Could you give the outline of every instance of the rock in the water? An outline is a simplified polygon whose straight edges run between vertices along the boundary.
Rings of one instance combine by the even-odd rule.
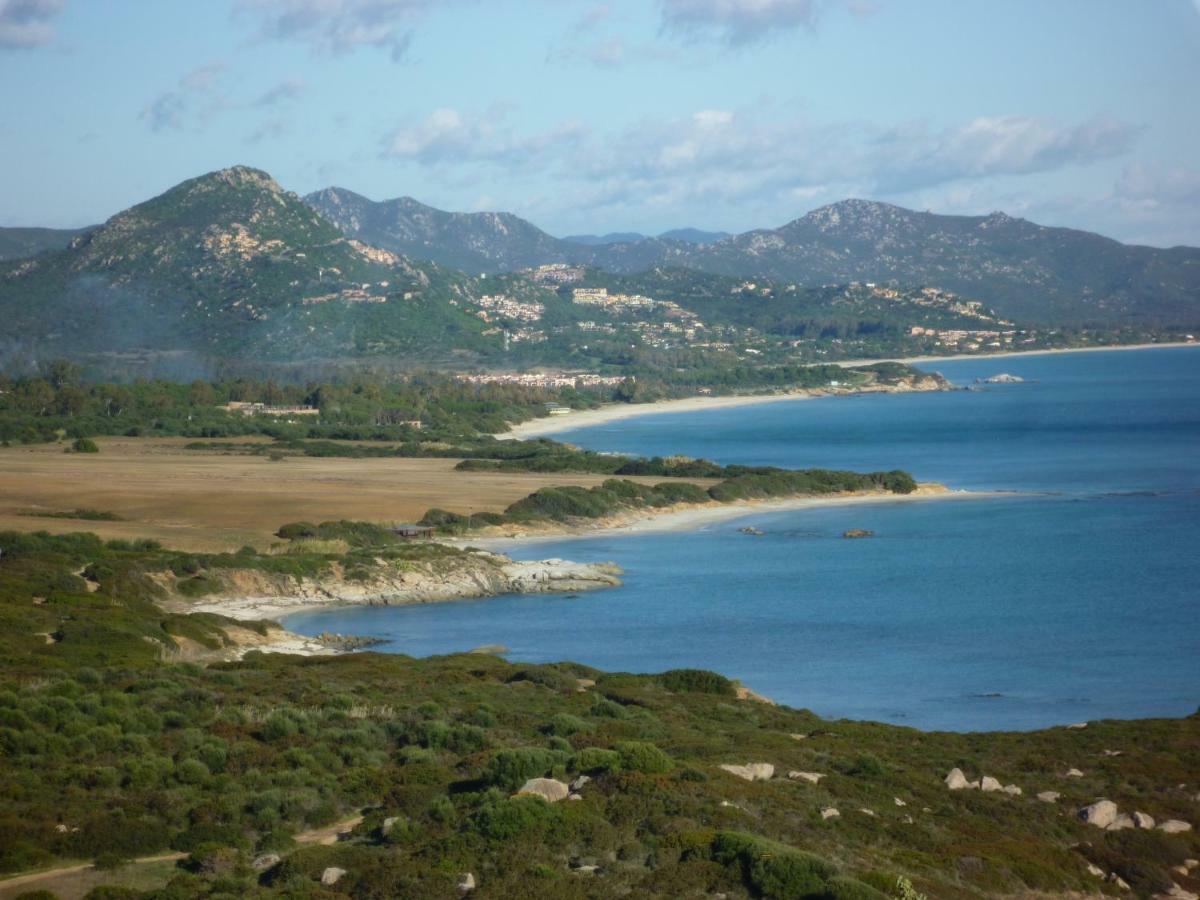
[[[729,773],[748,781],[766,781],[774,776],[774,766],[769,763],[751,763],[746,765],[722,764],[720,768]]]
[[[1141,812],[1135,811],[1132,815],[1132,820],[1135,826],[1140,829],[1153,829],[1156,823],[1153,817]]]
[[[323,872],[321,878],[321,884],[325,886],[331,886],[336,884],[347,874],[347,870],[337,867],[327,867]]]
[[[477,883],[473,873],[467,872],[460,876],[457,886],[458,892],[462,895],[468,894],[476,889]]]
[[[570,793],[568,785],[555,779],[545,778],[534,778],[525,782],[517,793],[518,796],[538,796],[550,803],[555,803],[566,799]]]
[[[1114,802],[1103,799],[1079,810],[1077,816],[1082,822],[1100,828],[1106,828],[1114,822],[1118,815],[1118,807]]]
[[[274,853],[268,853],[256,857],[251,863],[251,867],[254,871],[259,872],[265,871],[277,865],[281,860],[281,855]]]
[[[823,820],[839,817],[841,813],[835,808],[830,807],[821,809],[821,815]]]
[[[1026,380],[1020,376],[1004,373],[1002,373],[985,378],[976,378],[976,383],[993,384],[1015,384],[1022,383]]]
[[[851,539],[866,538],[874,536],[874,532],[872,530],[855,528],[857,529],[849,529],[843,533],[843,538]]]
[[[1127,814],[1120,814],[1107,826],[1106,830],[1115,831],[1130,829],[1136,827],[1133,818]]]
[[[991,776],[983,776],[980,783],[980,790],[984,792],[991,792],[1002,791],[1003,787],[999,780]]]
[[[814,784],[818,784],[826,775],[821,773],[800,771],[793,770],[788,772],[788,779],[796,781],[805,781]]]
[[[1157,826],[1160,831],[1171,834],[1188,832],[1192,830],[1192,824],[1176,819],[1170,819],[1161,823]]]
[[[1053,791],[1042,791],[1036,795],[1038,800],[1049,803],[1055,803],[1060,799],[1061,795],[1059,792]]]
[[[971,788],[973,783],[967,781],[961,769],[956,767],[952,769],[944,779],[945,783],[950,790],[958,790]],[[977,788],[979,783],[974,783]]]

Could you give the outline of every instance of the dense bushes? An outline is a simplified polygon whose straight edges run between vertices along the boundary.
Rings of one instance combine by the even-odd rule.
[[[665,672],[657,677],[668,691],[702,693],[726,696],[733,696],[736,692],[734,683],[725,677],[713,672],[694,669],[679,669]]]

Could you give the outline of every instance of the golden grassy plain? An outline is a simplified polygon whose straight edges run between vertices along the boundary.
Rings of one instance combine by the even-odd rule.
[[[284,460],[183,449],[189,439],[101,438],[99,454],[65,453],[62,444],[0,448],[0,530],[67,532],[88,530],[106,538],[154,538],[169,547],[200,552],[234,550],[248,543],[261,549],[275,542],[274,533],[285,522],[347,519],[387,523],[416,521],[431,506],[465,513],[502,510],[514,501],[548,485],[594,486],[606,479],[602,475],[465,472],[454,471],[455,459],[352,459],[289,457]],[[60,512],[79,509],[101,510],[121,516],[121,521],[97,521],[22,515],[31,511]],[[658,477],[632,480],[656,482]]]

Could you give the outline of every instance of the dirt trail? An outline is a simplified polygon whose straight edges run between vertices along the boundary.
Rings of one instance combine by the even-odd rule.
[[[127,880],[134,869],[160,863],[177,861],[187,857],[187,853],[174,852],[138,858],[118,870],[101,873],[95,870],[93,863],[78,863],[11,877],[0,880],[0,900],[9,900],[29,890],[48,890],[66,900],[82,896],[99,883],[117,883]],[[364,820],[360,814],[331,825],[297,834],[294,839],[298,845],[333,845]],[[77,877],[94,872],[95,878]]]

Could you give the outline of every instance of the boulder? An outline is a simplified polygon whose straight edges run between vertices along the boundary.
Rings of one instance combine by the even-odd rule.
[[[1079,730],[1088,728],[1086,722],[1077,723],[1069,724],[1065,728]]]
[[[1006,794],[1013,796],[1019,796],[1023,794],[1023,789],[1014,784],[1009,784],[1004,787],[1003,790]]]
[[[550,803],[555,803],[566,799],[570,793],[568,785],[555,779],[545,778],[533,778],[525,782],[517,793],[518,796],[538,796]]]
[[[1160,896],[1168,898],[1171,900],[1200,900],[1200,896],[1193,892],[1187,890],[1177,884],[1172,883],[1171,889],[1165,894]]]
[[[820,773],[800,771],[788,771],[787,777],[791,780],[798,781],[805,781],[814,784],[818,784],[826,775]]]
[[[347,874],[347,870],[337,867],[327,867],[323,872],[320,880],[322,885],[327,886],[331,886],[336,884]]]
[[[1061,795],[1059,792],[1053,791],[1042,791],[1036,795],[1038,800],[1049,803],[1055,803],[1060,799]]]
[[[1103,799],[1080,809],[1077,814],[1080,821],[1098,828],[1106,828],[1114,822],[1118,815],[1118,808],[1116,804],[1106,799]]]
[[[774,765],[767,763],[750,763],[745,765],[727,764],[721,764],[721,769],[735,776],[751,782],[768,780],[774,776]]]
[[[1105,875],[1104,871],[1092,863],[1087,863],[1087,872],[1096,877],[1104,879]]]
[[[592,780],[590,776],[584,775],[580,775],[570,783],[570,790],[574,792],[578,792],[587,784]]]
[[[1117,831],[1135,828],[1134,818],[1127,814],[1120,814],[1107,826],[1106,830],[1111,831]]]
[[[473,873],[468,872],[461,875],[457,884],[457,889],[460,895],[465,895],[470,893],[476,889],[477,883]]]
[[[1080,778],[1084,777],[1084,773],[1080,770],[1076,768],[1070,768],[1064,775],[1064,777],[1071,778]]]
[[[581,795],[573,792],[568,795],[567,800],[570,801],[582,801],[583,799]]]
[[[984,792],[991,792],[1002,791],[1003,787],[999,780],[991,776],[983,776],[980,783],[980,790]]]
[[[281,861],[281,855],[274,853],[268,853],[256,857],[251,863],[251,868],[257,872],[262,872],[274,867]]]
[[[945,783],[950,790],[955,790],[968,789],[972,787],[972,782],[968,782],[963,773],[958,767],[952,769],[944,779]],[[979,786],[976,782],[975,787]]]
[[[894,797],[894,804],[898,807],[903,807],[907,806],[907,803],[899,797]]]
[[[821,816],[823,820],[839,817],[841,813],[835,808],[830,807],[821,809]]]
[[[843,533],[843,538],[850,539],[857,539],[866,538],[874,536],[874,532],[872,530],[856,528],[854,529],[849,529]]]
[[[1158,830],[1171,834],[1188,832],[1192,830],[1192,824],[1176,819],[1169,819],[1157,825]]]
[[[1153,829],[1156,823],[1153,817],[1139,811],[1135,811],[1132,815],[1132,819],[1134,826],[1140,829]]]
[[[383,821],[381,827],[381,831],[384,836],[388,835],[396,824],[401,818],[397,816],[390,817],[386,817]]]
[[[859,811],[865,815],[873,818],[877,815],[874,810],[867,808],[861,808]]]
[[[1119,890],[1128,891],[1131,889],[1129,884],[1122,878],[1114,873],[1109,876],[1109,882],[1115,885]]]

